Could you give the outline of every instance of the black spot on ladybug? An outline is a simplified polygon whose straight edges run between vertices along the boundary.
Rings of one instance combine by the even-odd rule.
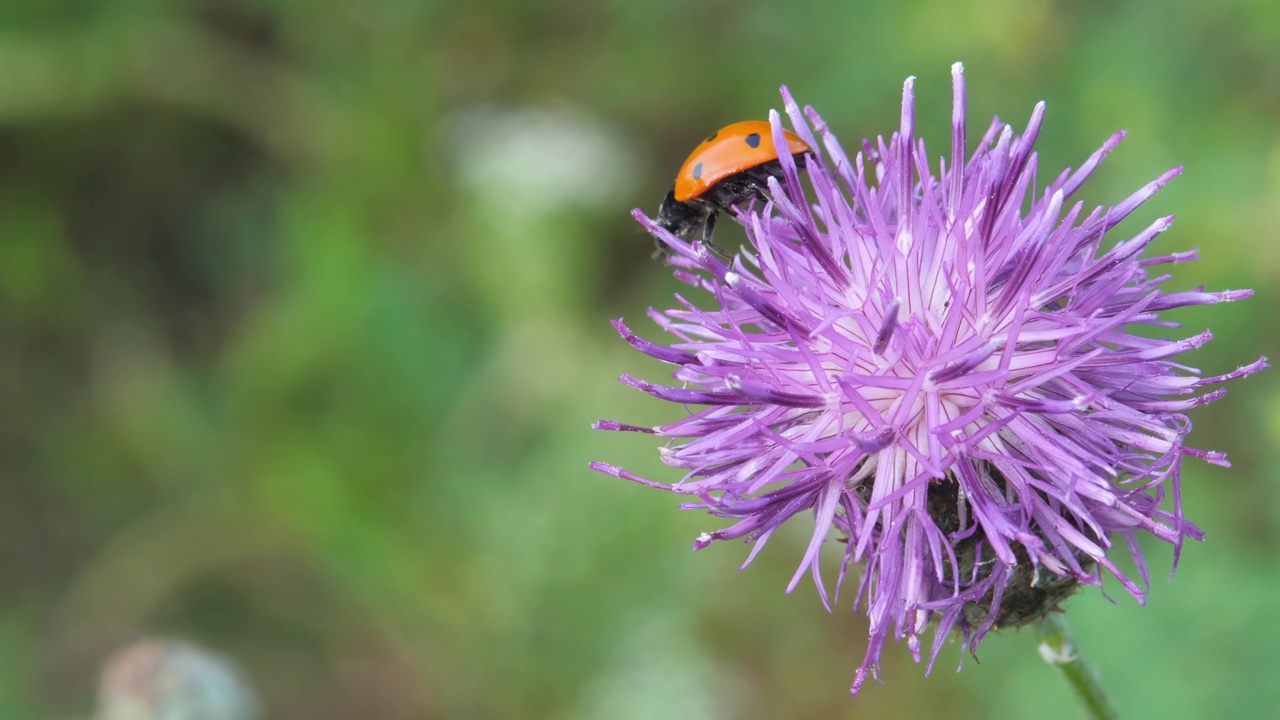
[[[703,163],[697,163],[692,169],[692,175],[694,179],[701,179],[702,174],[703,170]]]
[[[713,140],[717,137],[719,131],[715,131],[705,138],[704,142],[709,142]]]
[[[751,133],[745,137],[745,141],[750,147],[755,148],[759,146],[761,141],[761,135],[758,133]]]

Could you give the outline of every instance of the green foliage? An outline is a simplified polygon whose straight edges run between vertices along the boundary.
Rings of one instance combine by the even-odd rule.
[[[803,529],[778,537],[746,575],[733,573],[746,551],[718,546],[694,557],[687,548],[714,520],[676,511],[670,498],[591,473],[586,462],[604,458],[671,481],[649,440],[588,431],[598,417],[665,422],[664,409],[613,382],[620,371],[657,378],[663,370],[626,349],[606,321],[622,315],[652,336],[642,308],[667,301],[674,285],[626,214],[634,206],[654,210],[684,152],[711,127],[776,108],[780,82],[820,110],[846,143],[896,128],[902,78],[917,74],[922,131],[936,154],[946,145],[950,62],[966,61],[972,122],[995,114],[1020,125],[1037,99],[1049,100],[1041,167],[1076,165],[1117,128],[1132,132],[1087,190],[1088,202],[1113,202],[1175,163],[1188,170],[1140,215],[1179,214],[1158,250],[1202,249],[1202,262],[1178,268],[1177,284],[1259,288],[1253,301],[1183,317],[1192,332],[1210,322],[1218,337],[1195,361],[1212,374],[1278,350],[1272,326],[1278,282],[1280,4],[1258,0],[1222,4],[1011,2],[834,3],[436,2],[181,1],[13,3],[0,10],[0,598],[0,717],[86,716],[102,659],[137,633],[190,637],[240,662],[272,718],[915,717],[1077,717],[1069,693],[1037,659],[1029,633],[992,639],[959,676],[953,648],[925,680],[902,646],[887,650],[886,681],[850,701],[843,692],[863,651],[865,624],[846,607],[828,616],[809,587],[782,595],[804,541]],[[1280,504],[1268,457],[1280,441],[1277,383],[1268,372],[1198,415],[1193,443],[1232,453],[1232,471],[1188,464],[1188,507],[1211,540],[1187,549],[1179,575],[1167,583],[1168,554],[1156,550],[1150,608],[1139,609],[1115,587],[1116,606],[1089,590],[1070,602],[1077,638],[1100,669],[1125,717],[1263,717],[1280,702],[1268,673],[1280,643],[1269,609],[1280,590]],[[515,117],[537,132],[531,142],[465,132],[477,117]]]

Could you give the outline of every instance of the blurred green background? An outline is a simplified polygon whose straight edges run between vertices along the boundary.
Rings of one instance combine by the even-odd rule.
[[[780,83],[822,112],[846,144],[897,128],[902,79],[917,74],[919,128],[935,156],[947,146],[951,61],[966,62],[972,124],[997,115],[1021,127],[1036,100],[1049,101],[1040,162],[1047,177],[1081,161],[1117,128],[1131,133],[1082,194],[1089,203],[1112,203],[1174,164],[1187,171],[1138,214],[1135,224],[1178,213],[1156,251],[1202,247],[1202,261],[1176,267],[1172,287],[1258,288],[1252,301],[1180,313],[1189,333],[1211,325],[1217,340],[1187,360],[1213,374],[1280,350],[1275,330],[1280,269],[1280,5],[1274,2],[851,2],[496,0],[474,2],[233,0],[9,1],[0,6],[0,719],[88,717],[99,667],[114,649],[142,634],[188,638],[237,661],[272,718],[976,718],[1079,717],[1069,693],[1038,659],[1029,632],[992,635],[957,676],[958,644],[948,646],[928,680],[901,644],[886,647],[884,679],[851,700],[845,691],[865,648],[866,620],[844,607],[827,615],[809,583],[783,594],[809,533],[802,520],[740,575],[745,548],[727,543],[693,555],[692,539],[716,521],[676,510],[676,498],[589,472],[593,458],[668,480],[651,438],[588,431],[599,417],[657,425],[677,411],[615,383],[622,371],[660,380],[668,370],[625,347],[606,322],[624,314],[639,333],[658,336],[643,309],[668,303],[676,285],[627,215],[632,207],[654,210],[686,152],[711,129],[776,108]],[[1195,412],[1193,445],[1229,451],[1233,470],[1185,464],[1187,506],[1209,541],[1189,546],[1171,583],[1168,548],[1152,547],[1153,591],[1142,609],[1112,583],[1113,604],[1091,589],[1070,601],[1071,620],[1128,717],[1266,717],[1278,712],[1280,491],[1273,465],[1280,434],[1277,374],[1238,382],[1223,401]],[[719,236],[732,248],[743,235],[728,223]]]

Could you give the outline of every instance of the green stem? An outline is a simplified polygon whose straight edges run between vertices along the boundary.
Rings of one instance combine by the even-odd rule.
[[[1046,662],[1060,671],[1086,708],[1089,717],[1098,720],[1118,720],[1118,715],[1102,685],[1095,669],[1087,663],[1076,647],[1075,641],[1061,613],[1051,613],[1034,627],[1039,640],[1039,653]]]

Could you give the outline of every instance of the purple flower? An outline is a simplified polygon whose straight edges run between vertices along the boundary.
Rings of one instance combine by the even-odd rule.
[[[1038,189],[1034,144],[1045,110],[1038,104],[1022,134],[994,120],[967,160],[963,69],[956,64],[950,156],[931,169],[923,140],[915,138],[913,80],[905,82],[901,127],[889,140],[866,141],[852,160],[811,107],[802,112],[783,87],[784,106],[797,135],[827,155],[808,159],[809,196],[792,159],[783,157],[784,182],[770,181],[771,203],[738,215],[753,248],[727,265],[698,243],[686,243],[636,211],[637,220],[671,250],[677,276],[710,296],[702,305],[677,295],[677,308],[649,315],[678,341],[668,347],[643,340],[617,320],[615,328],[639,351],[676,366],[674,388],[623,376],[622,382],[690,409],[687,418],[649,429],[605,420],[597,429],[645,432],[671,439],[661,458],[685,474],[674,486],[639,477],[616,466],[593,462],[595,470],[691,497],[685,505],[734,522],[698,538],[694,548],[737,537],[754,544],[747,564],[784,521],[811,512],[815,531],[788,591],[808,572],[830,608],[818,557],[825,545],[842,554],[836,593],[852,563],[863,566],[854,606],[868,612],[871,641],[851,692],[875,675],[884,641],[905,638],[918,663],[921,635],[936,622],[928,667],[953,629],[972,652],[990,629],[1039,621],[1081,584],[1100,585],[1108,573],[1141,603],[1150,579],[1137,536],[1146,532],[1175,547],[1203,533],[1184,516],[1180,492],[1180,463],[1187,454],[1225,467],[1225,455],[1186,447],[1187,410],[1223,395],[1207,387],[1265,369],[1265,358],[1221,376],[1204,377],[1175,358],[1210,341],[1208,331],[1177,340],[1137,335],[1138,328],[1177,328],[1159,317],[1164,309],[1245,299],[1251,290],[1166,292],[1156,266],[1194,260],[1195,251],[1140,258],[1173,217],[1160,218],[1131,238],[1111,238],[1110,231],[1181,170],[1175,167],[1113,207],[1089,211],[1069,200],[1124,135],[1115,134],[1077,170],[1066,170]],[[1130,578],[1112,562],[1117,543],[1134,559],[1140,578]],[[775,143],[783,147],[781,119],[771,113]]]

